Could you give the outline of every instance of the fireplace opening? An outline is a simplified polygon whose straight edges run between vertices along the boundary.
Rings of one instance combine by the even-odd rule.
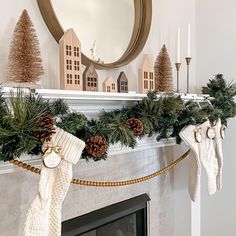
[[[117,203],[95,211],[63,222],[62,225],[62,236],[147,236],[147,203],[150,199],[147,193],[118,203]]]

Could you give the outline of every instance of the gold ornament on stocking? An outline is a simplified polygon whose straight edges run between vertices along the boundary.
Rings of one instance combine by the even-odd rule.
[[[203,142],[202,141],[202,135],[200,131],[201,131],[201,128],[197,128],[195,129],[194,130],[194,134],[195,140],[199,143]]]
[[[214,139],[216,134],[214,129],[210,127],[207,129],[207,137],[210,139]]]
[[[61,162],[62,157],[61,152],[61,147],[56,145],[57,146],[55,146],[48,144],[47,143],[46,149],[43,154],[42,159],[43,157],[43,163],[45,167],[52,169],[58,167]]]
[[[224,125],[222,125],[220,129],[220,135],[223,140],[225,137],[225,132],[226,126]]]

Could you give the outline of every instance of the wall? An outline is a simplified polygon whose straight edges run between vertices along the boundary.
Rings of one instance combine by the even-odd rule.
[[[102,80],[110,74],[116,78],[118,77],[120,71],[125,71],[130,81],[130,90],[137,91],[137,81],[138,67],[144,53],[149,53],[154,61],[163,43],[166,43],[173,64],[176,61],[176,41],[177,27],[180,26],[181,30],[181,57],[182,65],[180,75],[180,88],[184,93],[186,90],[186,68],[184,60],[187,50],[187,27],[190,22],[192,26],[192,56],[193,58],[191,66],[190,89],[193,93],[196,87],[195,74],[195,68],[196,61],[195,50],[195,0],[153,0],[153,19],[150,34],[143,50],[140,55],[131,63],[125,67],[113,70],[107,70],[99,71],[99,75]],[[10,40],[15,25],[23,9],[27,8],[34,24],[39,38],[44,66],[45,74],[42,79],[41,83],[43,88],[59,88],[58,48],[58,46],[48,30],[40,14],[36,1],[28,0],[15,1],[13,0],[8,0],[0,10],[0,81],[4,81],[6,77],[6,71]],[[5,205],[4,211],[7,211],[9,215],[12,215],[11,221],[1,220],[0,231],[3,236],[20,234],[2,234],[3,230],[13,230],[12,225],[18,226],[14,229],[18,231],[22,228],[23,220],[17,221],[17,215],[25,211],[30,201],[36,192],[38,179],[30,174],[20,174],[11,174],[0,177],[0,183],[2,184],[9,180],[8,183],[11,187],[7,188],[7,192],[3,191],[0,192],[1,208]],[[174,214],[174,222],[170,221],[172,225],[176,226],[175,229],[171,228],[171,233],[167,234],[159,234],[161,235],[190,236],[190,200],[188,196],[186,183],[185,179],[187,166],[187,162],[182,166],[177,168],[175,174],[178,179],[174,184],[175,191],[172,190],[171,194],[175,199],[174,206],[169,206],[172,211],[166,214]],[[20,206],[15,209],[6,207],[9,201]],[[164,233],[164,227],[168,228],[167,224],[156,221],[155,224],[160,226]],[[178,148],[174,154],[176,158],[184,150]],[[162,186],[168,191],[169,182]],[[15,203],[13,199],[9,200],[12,195],[17,196]],[[165,207],[165,201],[160,203],[162,207]],[[159,216],[165,219],[165,215],[160,214]],[[13,185],[17,185],[16,189],[12,188]],[[155,216],[159,212],[151,213]],[[173,65],[173,74],[175,72]]]
[[[196,0],[197,18],[197,26],[196,30],[197,38],[197,70],[196,77],[198,81],[198,87],[206,83],[211,76],[217,73],[223,73],[227,79],[231,80],[236,79],[235,61],[236,49],[235,43],[236,41],[236,16],[235,12],[236,4],[235,0],[228,0],[223,3],[221,0]],[[223,144],[224,161],[223,180],[223,189],[214,196],[209,196],[206,190],[207,186],[206,180],[206,176],[204,176],[202,184],[202,236],[219,236],[223,235],[232,236],[236,235],[236,226],[235,222],[236,216],[235,206],[236,192],[234,177],[236,163],[234,146],[235,144],[236,119],[231,119],[229,123],[226,137]]]

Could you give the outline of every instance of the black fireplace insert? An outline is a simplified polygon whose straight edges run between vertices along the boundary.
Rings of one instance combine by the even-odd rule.
[[[147,236],[147,202],[151,200],[147,194],[145,194],[117,203],[95,211],[63,222],[62,225],[62,236]]]

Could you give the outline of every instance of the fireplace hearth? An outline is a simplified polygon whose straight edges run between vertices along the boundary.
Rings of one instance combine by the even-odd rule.
[[[150,199],[147,194],[143,194],[133,198],[117,203],[95,211],[63,222],[62,225],[62,236],[147,236],[147,204]]]

